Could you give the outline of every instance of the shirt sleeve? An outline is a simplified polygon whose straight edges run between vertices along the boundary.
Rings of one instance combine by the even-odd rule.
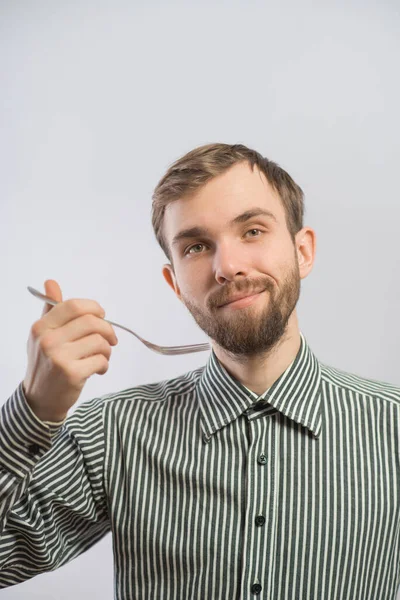
[[[103,402],[100,397],[81,404],[70,417],[61,423],[41,422],[26,403],[22,382],[0,410],[0,589],[22,582],[40,573],[56,569],[79,555],[100,540],[110,529],[104,479],[105,446],[103,420]]]

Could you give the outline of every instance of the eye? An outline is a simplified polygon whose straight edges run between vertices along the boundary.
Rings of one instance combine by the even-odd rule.
[[[247,231],[246,233],[248,233],[252,231],[256,231],[262,233],[263,233],[262,230],[255,228],[252,229]],[[258,236],[250,236],[253,237],[260,237]]]
[[[196,244],[188,248],[184,253],[185,255],[191,253],[190,250],[193,248],[195,248],[199,246],[203,246],[203,244],[199,243]],[[196,251],[195,254],[197,253]]]
[[[191,254],[200,254],[200,252],[191,252],[192,249],[200,246],[200,247],[205,245],[201,243],[197,243],[197,244],[190,246],[185,252],[184,250],[184,255]],[[251,232],[258,232],[259,234],[264,233],[264,231],[260,229],[256,228],[251,228],[253,229],[248,230],[245,235],[246,235]],[[261,237],[258,235],[254,235],[256,236],[249,236],[252,237]]]

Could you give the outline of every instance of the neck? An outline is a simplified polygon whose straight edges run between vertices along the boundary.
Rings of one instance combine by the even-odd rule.
[[[218,359],[228,373],[250,390],[259,395],[265,392],[284,372],[296,357],[301,345],[300,333],[295,312],[290,317],[287,330],[283,336],[276,345],[268,353],[259,356],[235,358],[218,345],[213,345],[213,349]]]

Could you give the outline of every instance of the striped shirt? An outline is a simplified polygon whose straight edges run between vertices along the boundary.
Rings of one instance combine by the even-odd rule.
[[[12,585],[72,560],[111,530],[115,557],[115,598],[119,600],[145,599],[176,600],[228,600],[260,598],[271,600],[394,600],[400,583],[400,387],[360,377],[319,363],[301,333],[301,345],[295,360],[261,397],[252,392],[230,375],[211,351],[206,365],[176,378],[131,388],[82,403],[61,426],[43,423],[34,416],[25,400],[21,383],[0,411],[0,587]]]

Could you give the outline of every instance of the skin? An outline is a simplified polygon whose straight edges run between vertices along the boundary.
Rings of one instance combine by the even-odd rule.
[[[287,228],[284,208],[279,197],[262,173],[255,167],[253,171],[247,162],[235,165],[223,174],[212,179],[191,197],[179,199],[168,206],[165,213],[164,230],[173,264],[165,264],[162,269],[164,278],[201,328],[208,336],[217,358],[231,376],[259,395],[271,386],[295,359],[301,343],[296,307],[300,293],[300,283],[312,270],[315,257],[316,241],[315,232],[307,226],[300,230],[293,241]],[[272,212],[277,221],[261,215],[239,224],[229,224],[234,217],[253,207],[260,207]],[[195,226],[205,227],[208,234],[180,240],[176,245],[172,243],[174,236],[182,230]],[[235,294],[252,294],[264,290],[245,306],[232,305],[220,306]]]

